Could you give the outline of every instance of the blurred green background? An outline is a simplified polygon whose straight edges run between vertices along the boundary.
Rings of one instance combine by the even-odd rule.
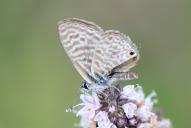
[[[58,39],[57,22],[61,19],[71,17],[75,17],[93,21],[104,29],[117,29],[124,33],[128,34],[132,39],[140,48],[141,58],[139,63],[134,69],[141,77],[137,80],[126,82],[122,84],[135,83],[139,83],[144,87],[144,91],[148,94],[151,90],[155,90],[158,95],[159,102],[158,106],[164,109],[163,115],[171,119],[175,128],[187,128],[191,126],[190,123],[191,115],[190,111],[191,105],[191,80],[190,76],[191,54],[190,29],[191,17],[190,19],[191,9],[190,2],[185,0],[97,0],[16,0],[0,0],[0,128],[72,128],[75,121],[77,124],[78,120],[72,113],[65,113],[65,109],[71,105],[78,103],[79,95],[79,86],[82,80],[78,73],[75,70],[65,53]]]

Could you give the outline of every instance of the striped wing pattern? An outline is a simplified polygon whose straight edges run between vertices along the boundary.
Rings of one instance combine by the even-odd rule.
[[[63,20],[58,23],[58,27],[60,40],[66,52],[71,60],[73,64],[76,69],[80,74],[87,82],[91,84],[92,83],[95,81],[93,77],[92,78],[91,68],[93,57],[96,45],[100,42],[103,31],[100,27],[91,22],[85,21],[80,19],[70,18],[72,19],[67,19]]]
[[[111,74],[117,79],[133,79],[136,75],[131,72],[128,73],[129,69],[135,65],[135,57],[139,56],[137,48],[134,44],[129,37],[123,34],[118,31],[110,30],[104,32],[99,26],[91,22],[79,19],[73,18],[63,20],[58,23],[58,27],[60,40],[66,52],[71,60],[73,64],[76,69],[84,79],[90,84],[98,82],[102,80],[106,81],[111,78]],[[132,54],[129,53],[136,53]]]
[[[126,67],[129,65],[125,65],[126,62],[135,56],[137,56],[136,54],[132,55],[130,55],[130,51],[131,52],[137,53],[138,52],[135,45],[134,44],[128,36],[126,36],[118,31],[109,30],[105,32],[104,32],[103,36],[102,34],[103,41],[101,44],[100,42],[96,48],[92,65],[91,69],[94,76],[98,76],[105,77],[109,75],[113,71],[117,68],[118,70],[115,72],[126,72],[128,71],[130,67]],[[123,65],[124,63],[124,67]]]

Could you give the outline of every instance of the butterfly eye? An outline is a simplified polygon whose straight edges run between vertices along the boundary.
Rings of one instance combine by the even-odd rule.
[[[132,51],[128,54],[132,55],[136,54]]]

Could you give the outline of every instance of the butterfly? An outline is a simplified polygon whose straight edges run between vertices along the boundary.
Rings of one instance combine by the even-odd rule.
[[[62,45],[74,66],[79,73],[83,78],[86,82],[83,82],[83,87],[88,88],[92,85],[101,86],[101,87],[106,86],[112,85],[116,81],[125,80],[129,80],[134,79],[138,77],[136,73],[129,70],[136,65],[139,58],[139,52],[136,45],[129,39],[131,38],[116,30],[109,30],[105,31],[99,26],[92,22],[80,19],[74,18],[68,18],[58,22],[58,28],[60,41]]]

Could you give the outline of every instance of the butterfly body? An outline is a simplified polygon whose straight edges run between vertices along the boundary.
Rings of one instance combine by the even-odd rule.
[[[92,22],[74,18],[71,18],[60,21],[58,24],[58,27],[60,40],[66,52],[73,64],[76,69],[84,79],[88,86],[96,85],[97,86],[105,86],[112,85],[113,81],[124,80],[128,80],[132,79],[137,78],[137,75],[129,70],[136,65],[139,58],[139,54],[136,46],[129,37],[123,34],[118,31],[111,30],[105,31],[100,27]]]

